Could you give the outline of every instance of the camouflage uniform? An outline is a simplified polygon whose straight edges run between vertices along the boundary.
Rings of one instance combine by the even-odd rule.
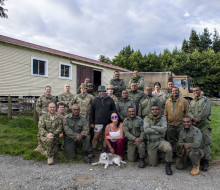
[[[189,129],[183,129],[181,130],[179,138],[178,143],[180,147],[180,155],[177,159],[175,164],[177,169],[184,169],[189,166],[189,160],[191,161],[192,165],[196,165],[197,167],[199,159],[203,157],[204,154],[201,148],[202,144],[202,134],[200,130],[198,128],[191,125]],[[190,147],[189,149],[185,149],[184,147],[184,143],[190,143]]]
[[[128,108],[129,107],[131,106],[135,108],[136,111],[136,106],[134,101],[129,99],[120,99],[117,104],[116,107],[117,110],[120,118],[123,119],[127,118],[127,114]]]
[[[123,79],[111,79],[110,82],[111,85],[116,86],[119,88],[114,88],[114,95],[118,98],[120,98],[122,94],[122,91],[126,89],[126,87],[125,83]]]
[[[149,142],[147,147],[149,159],[149,165],[156,166],[158,163],[158,150],[162,151],[166,153],[166,162],[172,162],[172,157],[173,157],[171,144],[169,142],[165,141],[165,136],[167,128],[167,122],[165,117],[160,115],[159,115],[156,117],[151,114],[150,115],[145,117],[144,122],[144,131],[146,135]]]
[[[143,159],[145,156],[145,149],[144,136],[143,121],[140,117],[136,117],[133,119],[132,119],[129,117],[125,119],[123,123],[124,124],[123,127],[126,138],[127,136],[128,141],[127,158],[129,161],[133,162],[136,160],[137,156],[136,152],[138,148],[139,157],[141,159]],[[134,144],[136,138],[140,138],[143,140],[139,145],[138,147]]]
[[[132,77],[129,82],[128,85],[129,90],[131,88],[131,84],[133,83],[137,83],[138,85],[138,90],[143,91],[144,91],[144,77],[142,76],[138,76],[136,77]]]
[[[82,142],[83,146],[82,148],[84,152],[87,152],[90,148],[90,142],[89,129],[88,124],[86,120],[83,116],[80,116],[80,115],[76,118],[73,117],[72,114],[69,114],[64,117],[64,123],[63,121],[64,129],[64,155],[69,158],[75,158],[75,150],[77,146],[78,141],[76,141],[76,137],[83,131],[85,131],[88,133],[85,135],[83,135]]]
[[[47,109],[49,104],[53,102],[54,103],[56,104],[56,99],[51,95],[46,95],[45,93],[37,99],[36,106],[36,111],[38,112],[39,116],[40,116],[48,112],[48,110]]]
[[[65,114],[71,113],[71,109],[69,107],[71,101],[74,97],[75,95],[70,92],[70,94],[68,94],[65,92],[59,95],[58,96],[58,103],[61,103],[65,105]]]
[[[162,101],[163,103],[163,107],[165,107],[166,102],[168,98],[172,96],[172,90],[171,92],[168,88],[167,90],[163,95]]]
[[[54,156],[55,154],[58,150],[59,139],[59,135],[62,131],[62,118],[57,114],[55,114],[54,119],[51,119],[49,114],[47,113],[40,117],[38,125],[39,130],[38,134],[38,138],[41,142],[42,145],[46,147],[44,148],[42,148],[41,153],[44,154],[45,154],[46,151],[46,154],[49,158]],[[52,139],[47,138],[47,134],[50,133],[54,134],[54,138]]]
[[[146,96],[142,99],[140,101],[138,109],[138,116],[144,119],[144,118],[150,114],[150,110],[152,105],[158,105],[161,113],[162,110],[161,105],[159,98],[156,96],[149,95],[151,96]]]
[[[78,104],[80,107],[80,115],[84,116],[88,121],[89,112],[91,104],[94,99],[94,96],[90,95],[91,94],[86,93],[85,98],[84,96],[83,98],[81,94],[77,94],[72,100],[70,104],[70,108],[72,108],[73,104]]]
[[[201,121],[195,125],[197,126],[195,127],[199,128],[202,133],[203,145],[204,146],[203,150],[205,154],[204,160],[205,159],[210,159],[210,154],[211,136],[211,128],[209,124],[209,120],[208,117],[210,116],[211,112],[211,106],[209,100],[205,97],[200,95],[198,98],[194,98],[190,103],[190,107],[188,113],[188,114],[192,119],[195,118],[199,118]]]
[[[118,99],[114,94],[112,98],[114,100],[115,106],[118,102]]]
[[[143,92],[139,90],[135,91],[129,91],[128,94],[128,98],[134,101],[135,101],[136,109],[136,113],[138,116],[138,108],[140,100],[144,98],[145,96],[144,92]]]

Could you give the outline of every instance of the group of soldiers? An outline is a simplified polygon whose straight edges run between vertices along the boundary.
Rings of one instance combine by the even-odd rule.
[[[202,171],[207,171],[209,166],[211,137],[211,128],[209,124],[209,117],[211,113],[211,108],[210,103],[207,98],[201,95],[201,89],[197,86],[193,88],[194,99],[189,103],[181,94],[178,87],[175,87],[172,80],[168,80],[167,91],[164,93],[153,93],[152,87],[148,86],[144,87],[144,78],[139,75],[138,71],[134,71],[131,79],[128,84],[129,92],[126,88],[124,80],[120,78],[120,73],[115,71],[114,76],[106,90],[105,86],[99,86],[97,94],[94,93],[93,86],[87,77],[79,88],[77,96],[71,93],[69,84],[64,85],[64,93],[58,95],[58,103],[51,93],[51,86],[46,86],[44,94],[37,100],[36,109],[40,117],[39,121],[38,146],[35,150],[48,157],[47,164],[54,164],[54,156],[58,150],[59,140],[61,137],[64,142],[64,155],[68,158],[75,158],[76,148],[80,142],[82,144],[83,160],[89,164],[95,155],[97,144],[107,124],[111,123],[111,113],[117,113],[120,122],[123,122],[123,129],[127,143],[127,157],[128,161],[133,162],[139,158],[139,167],[144,168],[146,164],[145,160],[148,155],[148,161],[150,166],[157,166],[159,160],[163,159],[164,153],[166,163],[165,170],[167,175],[172,175],[171,163],[175,161],[175,165],[177,169],[184,169],[190,165],[192,165],[191,175],[197,175],[200,170],[200,163]],[[102,144],[102,152],[107,152],[107,145],[105,137]],[[155,82],[155,87],[161,87],[159,82]],[[59,107],[56,114],[56,105]]]

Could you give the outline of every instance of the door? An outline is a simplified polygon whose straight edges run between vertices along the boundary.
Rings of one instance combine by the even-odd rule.
[[[94,75],[93,70],[92,68],[83,66],[77,65],[77,88],[84,82],[85,78],[90,78],[90,83],[93,83],[94,81]]]

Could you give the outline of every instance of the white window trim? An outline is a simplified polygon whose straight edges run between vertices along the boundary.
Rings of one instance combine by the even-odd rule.
[[[61,79],[72,80],[72,64],[64,63],[60,62],[59,65],[59,78]],[[69,77],[62,77],[61,74],[61,65],[65,65],[70,67],[69,71],[70,73],[69,72]]]
[[[44,77],[48,77],[48,60],[40,58],[35,57],[31,57],[31,75],[34,76]],[[43,75],[33,74],[33,61],[34,59],[42,61],[45,61],[45,75]]]

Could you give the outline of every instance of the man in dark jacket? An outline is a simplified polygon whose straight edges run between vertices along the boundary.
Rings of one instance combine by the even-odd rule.
[[[96,147],[100,134],[105,131],[105,128],[107,124],[111,123],[111,119],[110,118],[112,113],[117,111],[116,110],[114,100],[106,94],[106,91],[105,86],[99,86],[98,91],[98,95],[93,101],[90,108],[90,115],[89,119],[90,127],[93,128],[94,128],[94,136],[92,142],[92,154],[90,154],[90,158],[94,157],[94,155]],[[105,152],[107,150],[105,140],[103,143],[103,150],[101,151]]]
[[[120,75],[119,71],[115,71],[114,74],[114,78],[110,80],[110,85],[113,85],[114,87],[114,95],[118,98],[120,98],[122,94],[122,92],[125,88],[126,90],[126,86],[124,80],[125,79],[120,79],[120,77],[119,79]]]

